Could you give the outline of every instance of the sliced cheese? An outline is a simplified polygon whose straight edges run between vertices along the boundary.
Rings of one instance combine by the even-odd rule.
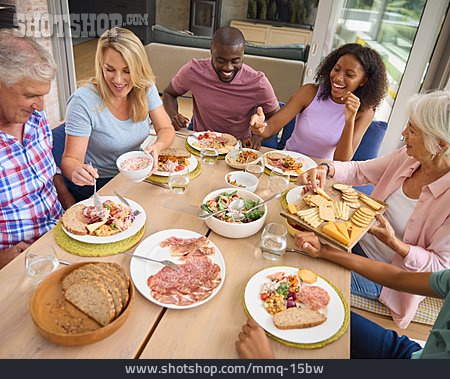
[[[287,207],[290,213],[293,214],[297,214],[297,209],[293,203],[288,204],[288,207]]]
[[[86,226],[87,230],[88,228],[89,234],[91,234],[97,229],[106,223],[107,220],[103,220],[98,222],[90,224],[87,224]]]
[[[328,222],[323,228],[323,233],[329,236],[346,245],[349,243],[349,239],[346,239],[338,230],[335,223],[331,222]]]
[[[349,244],[351,244],[361,235],[364,230],[364,228],[361,228],[353,225],[350,232],[350,240]]]
[[[338,231],[342,234],[347,241],[350,241],[350,236],[347,229],[346,223],[340,222],[341,223],[336,223],[336,227]]]

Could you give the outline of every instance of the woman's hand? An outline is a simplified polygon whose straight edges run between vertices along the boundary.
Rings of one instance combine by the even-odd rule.
[[[72,176],[71,181],[75,184],[79,186],[83,186],[87,185],[91,186],[94,185],[95,181],[99,176],[97,170],[90,165],[86,164],[82,164],[81,166],[76,167],[72,174]]]
[[[267,336],[262,328],[252,319],[248,319],[246,324],[242,327],[242,331],[238,334],[238,339],[235,344],[239,356],[244,359],[270,359],[275,358]]]
[[[252,133],[257,135],[262,136],[265,130],[267,125],[265,122],[265,115],[261,106],[257,108],[257,113],[252,115],[250,121],[250,125]]]
[[[354,121],[358,110],[360,106],[360,101],[358,97],[352,93],[350,92],[346,92],[348,93],[341,98],[345,101],[345,118],[346,122],[349,121]]]
[[[162,149],[162,146],[157,141],[156,143],[146,146],[144,152],[147,154],[152,155],[153,159],[153,166],[152,170],[150,174],[151,175],[158,170],[158,162],[159,154]]]
[[[297,180],[299,185],[303,185],[306,186],[307,190],[311,190],[312,192],[316,192],[316,190],[319,186],[322,190],[324,187],[326,182],[327,172],[327,167],[320,165],[309,170],[299,175]]]
[[[397,239],[394,229],[386,219],[386,218],[381,215],[376,214],[376,221],[370,229],[369,233],[373,235],[377,238],[382,242],[388,246],[391,247]]]
[[[320,242],[317,236],[312,232],[305,232],[299,231],[295,236],[295,243],[298,248],[302,251],[307,253],[312,257],[316,258],[320,256],[320,252],[322,247]]]

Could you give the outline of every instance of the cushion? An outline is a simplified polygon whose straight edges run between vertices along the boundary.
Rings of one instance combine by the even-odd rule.
[[[426,297],[419,305],[418,309],[412,320],[414,322],[430,325],[434,325],[436,319],[444,301],[441,299]],[[390,317],[390,311],[386,306],[377,300],[369,299],[355,294],[351,294],[351,306],[355,308]]]
[[[160,25],[155,25],[152,27],[153,33],[153,37],[152,42],[180,46],[208,49],[210,49],[211,37],[205,36],[196,36],[187,31],[176,31]],[[306,61],[308,49],[302,44],[272,45],[259,45],[250,43],[246,43],[245,54],[254,55],[293,60]]]
[[[375,158],[378,156],[379,150],[385,134],[387,129],[388,124],[384,121],[372,121],[365,133],[358,148],[355,153],[352,159],[354,161],[362,161]]]

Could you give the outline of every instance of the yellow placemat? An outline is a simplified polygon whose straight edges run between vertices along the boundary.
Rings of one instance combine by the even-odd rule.
[[[334,289],[339,296],[341,300],[344,307],[344,320],[342,325],[338,331],[334,335],[323,341],[318,342],[309,344],[303,343],[296,343],[284,340],[275,336],[271,334],[266,331],[265,332],[269,337],[284,345],[304,349],[312,349],[321,348],[328,344],[337,340],[344,334],[348,327],[350,320],[350,312],[349,307],[343,296],[336,286],[326,279],[320,276],[324,280]],[[248,317],[251,318],[248,310],[245,304],[245,294],[243,294],[243,299],[244,309]]]
[[[290,182],[297,182],[297,180],[298,176],[294,176],[290,175]],[[271,172],[271,170],[266,167],[264,169],[264,173],[265,173],[270,176]]]
[[[144,234],[145,227],[142,227],[136,234],[121,241],[111,243],[99,244],[92,244],[78,241],[68,236],[63,230],[60,222],[54,227],[55,239],[59,246],[70,253],[75,255],[91,257],[99,257],[117,254],[128,250],[137,244],[141,239]]]
[[[153,175],[149,177],[144,180],[147,181],[158,183],[162,183],[167,184],[168,182],[168,177],[166,176]],[[189,176],[190,180],[197,178],[200,174],[202,170],[202,166],[201,162],[197,159],[198,162],[197,167],[189,173]]]
[[[188,143],[186,139],[185,145],[186,149],[191,153],[197,156],[200,156],[200,151],[197,150],[193,148],[188,144]],[[226,155],[227,154],[220,154],[218,157],[219,160],[224,160]]]

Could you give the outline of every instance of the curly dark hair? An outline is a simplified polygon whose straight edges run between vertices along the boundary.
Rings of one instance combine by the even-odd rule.
[[[360,111],[370,108],[376,109],[384,98],[387,92],[388,83],[387,78],[386,69],[381,57],[378,52],[371,48],[362,46],[355,43],[350,43],[342,46],[332,51],[321,63],[318,68],[314,79],[317,84],[323,85],[323,89],[318,96],[319,100],[328,98],[331,93],[331,87],[330,74],[333,68],[341,57],[348,54],[354,55],[364,68],[367,78],[367,83],[363,86],[357,88],[354,93],[360,100]]]

